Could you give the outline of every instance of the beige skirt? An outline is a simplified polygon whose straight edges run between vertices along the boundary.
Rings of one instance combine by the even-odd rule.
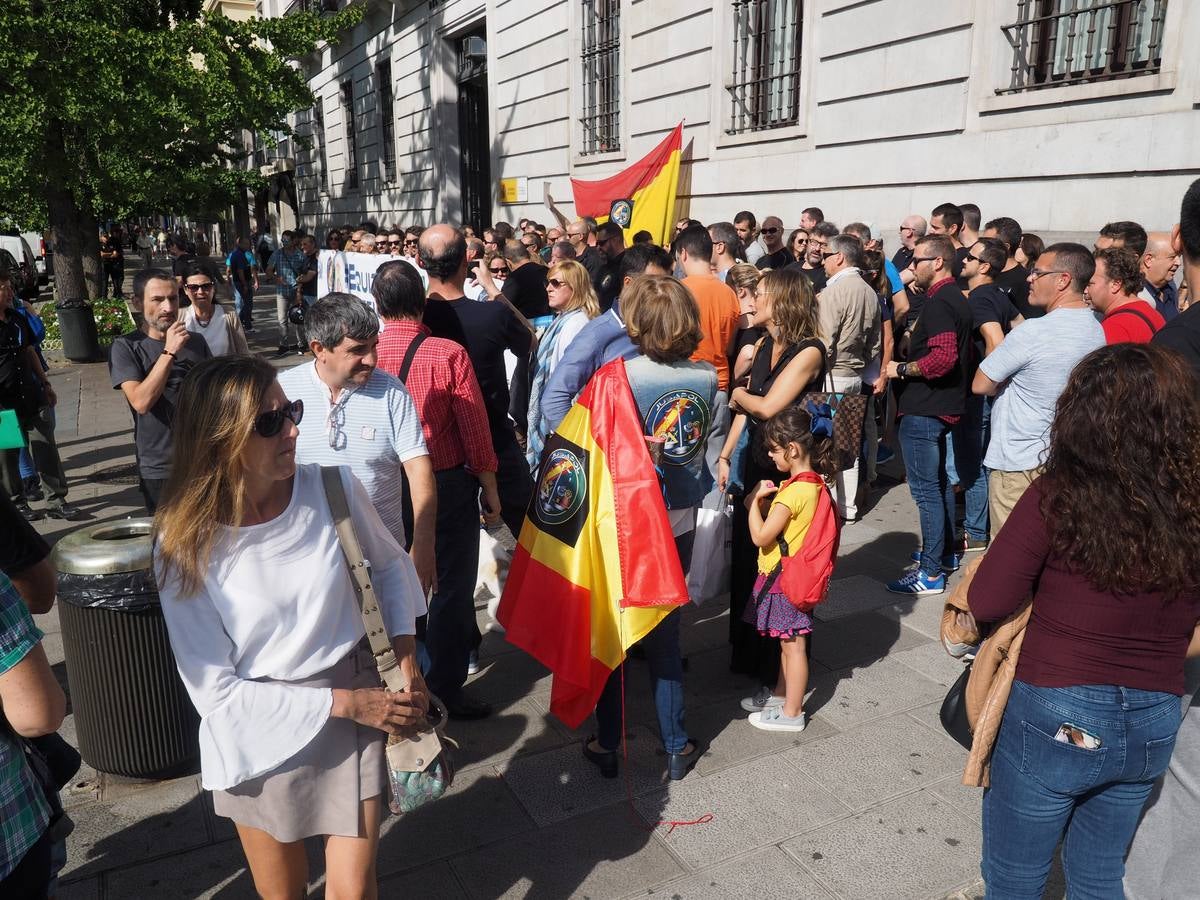
[[[318,835],[364,836],[360,831],[360,801],[383,795],[387,787],[384,733],[351,720],[331,717],[310,744],[275,770],[231,788],[212,792],[215,812],[239,824],[263,830],[280,842],[291,842]],[[352,688],[378,687],[380,683],[374,660],[365,642],[332,667],[296,684],[311,687]]]

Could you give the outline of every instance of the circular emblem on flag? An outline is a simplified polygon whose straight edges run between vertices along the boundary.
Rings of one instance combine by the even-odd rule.
[[[665,439],[662,460],[665,464],[684,465],[690,462],[704,447],[710,416],[709,404],[696,392],[684,389],[677,389],[665,393],[651,406],[646,419],[646,433]]]
[[[573,517],[582,507],[586,499],[587,477],[584,466],[578,457],[568,449],[558,447],[549,454],[543,467],[536,500],[538,516],[545,524],[554,525],[562,523]]]
[[[632,217],[633,204],[632,200],[626,199],[617,199],[611,205],[609,219],[624,229],[630,228]]]

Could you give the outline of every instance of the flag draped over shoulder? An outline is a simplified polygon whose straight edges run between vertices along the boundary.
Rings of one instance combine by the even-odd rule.
[[[612,217],[623,227],[627,245],[631,243],[632,235],[641,230],[649,231],[655,242],[663,246],[669,245],[673,229],[674,210],[678,188],[683,126],[682,120],[664,140],[645,157],[622,171],[608,178],[595,181],[571,180],[577,216],[592,216],[602,223]],[[618,208],[617,216],[612,216],[613,205],[620,201],[627,201],[629,205]]]
[[[672,609],[689,601],[687,590],[656,473],[645,444],[642,425],[621,358],[599,369],[557,430],[547,440],[530,507],[520,535],[497,614],[509,641],[532,655],[554,672],[550,710],[570,727],[578,727],[591,712],[611,672],[623,661],[627,648],[650,632]]]

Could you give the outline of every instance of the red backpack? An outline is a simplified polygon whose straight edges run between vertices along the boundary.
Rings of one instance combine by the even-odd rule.
[[[804,472],[788,480],[779,490],[793,482],[801,481],[820,485],[817,508],[800,548],[792,554],[781,536],[779,540],[782,557],[782,567],[779,577],[779,588],[797,608],[806,613],[826,599],[840,541],[840,529],[830,493],[822,478],[814,472]]]

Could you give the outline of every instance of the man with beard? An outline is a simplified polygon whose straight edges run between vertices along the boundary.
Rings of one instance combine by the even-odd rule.
[[[173,275],[159,269],[144,269],[136,274],[133,284],[134,301],[142,309],[143,321],[140,329],[117,338],[111,348],[109,365],[111,386],[122,391],[133,413],[135,445],[140,487],[148,513],[154,515],[169,472],[172,439],[171,426],[180,385],[190,368],[212,355],[202,336],[189,333],[179,318],[177,286]]]

